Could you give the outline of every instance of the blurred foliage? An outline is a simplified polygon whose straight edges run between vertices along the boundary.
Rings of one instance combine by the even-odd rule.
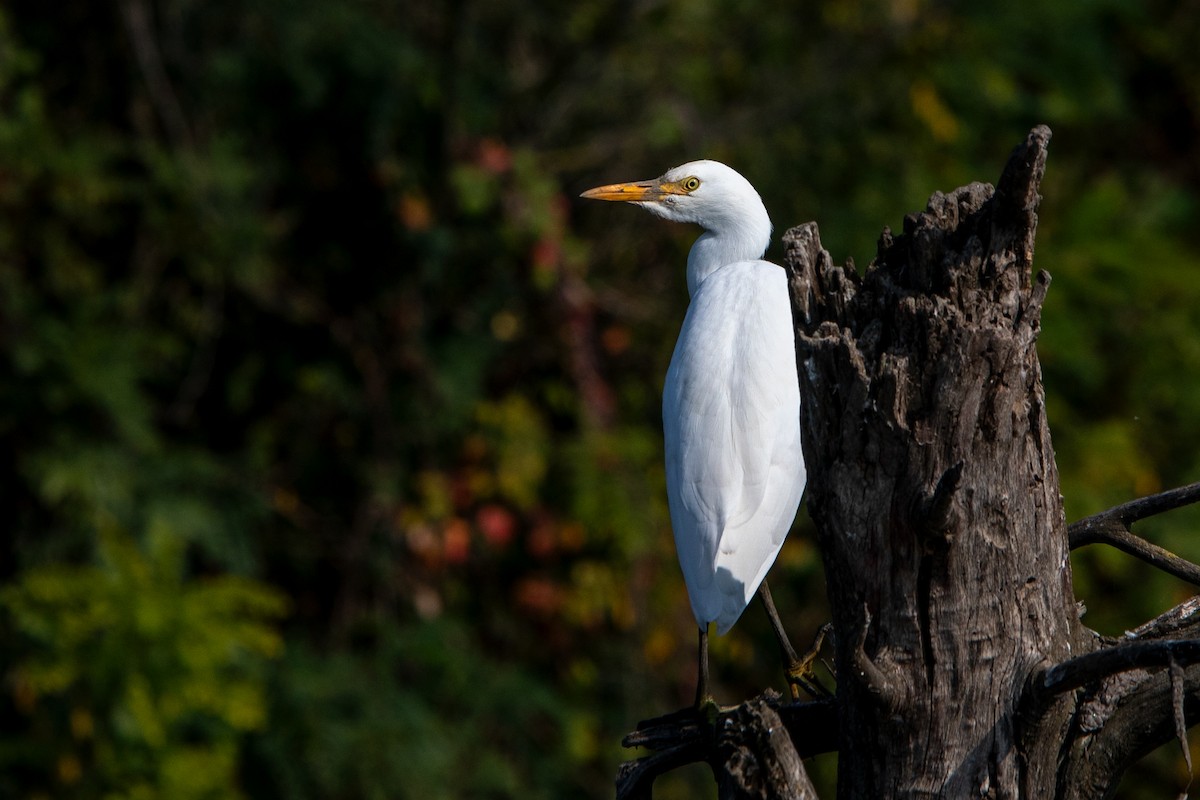
[[[265,679],[269,660],[279,656],[283,641],[272,624],[284,610],[284,597],[256,582],[236,576],[185,579],[182,540],[161,526],[147,534],[148,554],[113,529],[100,533],[97,566],[46,565],[32,568],[0,593],[0,603],[9,612],[21,655],[10,675],[14,704],[34,721],[22,740],[7,740],[0,752],[6,796],[149,798],[220,798],[241,796],[236,783],[240,734],[264,728],[267,722]]]
[[[637,719],[682,705],[692,693],[692,624],[671,548],[660,463],[659,388],[686,300],[682,265],[695,232],[620,208],[576,206],[577,191],[704,156],[730,161],[759,187],[779,229],[815,218],[834,257],[868,261],[879,229],[922,207],[931,191],[996,177],[1008,151],[1037,122],[1055,129],[1036,260],[1053,275],[1040,349],[1068,516],[1075,518],[1144,493],[1200,478],[1200,298],[1191,244],[1200,196],[1200,12],[1194,3],[1100,1],[992,5],[914,0],[818,0],[788,5],[723,0],[452,2],[118,0],[115,4],[13,0],[0,11],[0,492],[11,522],[0,544],[3,794],[20,797],[539,797],[608,795],[621,733]],[[1114,553],[1091,547],[1076,555],[1076,584],[1094,626],[1113,634],[1169,607],[1190,590]],[[776,598],[800,640],[826,618],[818,558],[804,514],[772,574]],[[721,695],[731,699],[781,680],[766,622],[752,612],[712,650]],[[1185,510],[1144,524],[1147,536],[1197,559],[1198,513]],[[1122,797],[1160,796],[1182,785],[1171,753],[1126,780]],[[660,784],[664,798],[711,791],[695,771]]]

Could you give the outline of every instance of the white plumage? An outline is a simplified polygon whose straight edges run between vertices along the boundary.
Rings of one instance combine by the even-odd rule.
[[[714,622],[722,635],[737,621],[774,561],[795,516],[805,482],[799,430],[799,395],[786,280],[781,268],[766,261],[738,261],[717,269],[702,282],[693,295],[667,374],[663,402],[668,498],[678,555],[698,625]]]
[[[691,300],[667,374],[663,402],[668,499],[678,555],[696,621],[702,631],[701,658],[706,647],[704,633],[711,622],[722,635],[737,621],[774,561],[795,516],[805,483],[799,424],[800,405],[790,305],[783,269],[761,258],[770,240],[771,223],[759,195],[744,177],[718,161],[694,161],[675,168],[655,180],[604,186],[584,192],[583,197],[633,202],[666,219],[700,224],[704,230],[688,254],[687,277]]]

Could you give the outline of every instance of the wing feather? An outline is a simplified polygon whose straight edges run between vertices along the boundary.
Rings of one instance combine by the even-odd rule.
[[[693,296],[667,373],[663,406],[669,503],[678,554],[698,624],[716,621],[721,634],[737,620],[775,558],[794,517],[805,481],[799,434],[799,395],[790,309],[783,269],[767,261],[730,263],[708,276]]]

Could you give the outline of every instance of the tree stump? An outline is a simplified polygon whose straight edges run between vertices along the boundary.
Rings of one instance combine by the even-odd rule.
[[[1035,346],[1049,275],[1031,273],[1039,185],[1050,131],[1040,127],[1014,154],[997,190],[979,182],[932,198],[925,213],[908,215],[900,237],[884,231],[875,263],[863,278],[830,262],[811,223],[789,231],[785,240],[796,324],[805,456],[809,471],[808,506],[819,533],[837,636],[836,662],[841,705],[839,781],[842,797],[1018,796],[1053,779],[1056,751],[1021,752],[1017,717],[1023,692],[1035,671],[1075,654],[1080,643],[1063,513]]]

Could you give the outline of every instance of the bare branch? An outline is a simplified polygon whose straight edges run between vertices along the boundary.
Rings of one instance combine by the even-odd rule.
[[[1129,766],[1148,752],[1178,736],[1181,712],[1188,719],[1195,719],[1200,703],[1200,670],[1184,668],[1195,663],[1200,647],[1200,597],[1192,597],[1115,640],[1094,635],[1095,651],[1064,662],[1035,676],[1026,707],[1034,712],[1025,716],[1031,743],[1053,741],[1061,743],[1055,797],[1059,800],[1098,800],[1108,798]],[[1042,722],[1044,711],[1053,703],[1073,707],[1069,725],[1057,731],[1047,729]]]
[[[621,763],[616,780],[616,800],[651,800],[653,781],[660,775],[685,765],[705,760],[704,756],[707,749],[701,739],[667,749],[633,761]]]
[[[662,751],[693,742],[702,742],[708,734],[709,725],[695,709],[689,708],[667,715],[639,722],[636,730],[626,735],[621,744],[626,748],[645,748],[657,751]]]
[[[1071,550],[1088,544],[1101,543],[1110,545],[1171,575],[1200,587],[1200,566],[1193,563],[1137,536],[1124,528],[1120,522],[1110,521],[1106,527],[1089,529],[1090,540],[1076,544],[1074,538],[1071,542]]]
[[[1127,531],[1132,523],[1200,501],[1200,482],[1198,482],[1134,500],[1072,523],[1068,530],[1071,549],[1103,540],[1103,532],[1109,529],[1115,523]]]
[[[709,763],[722,786],[721,797],[740,797],[744,792],[740,789],[751,774],[750,764],[771,774],[766,796],[772,796],[772,788],[788,787],[788,797],[815,797],[798,759],[837,749],[837,704],[832,698],[809,702],[780,704],[781,695],[769,690],[741,705],[722,709],[711,719],[705,719],[690,709],[642,722],[637,730],[624,737],[623,746],[630,748],[639,747],[657,751],[650,755],[621,765],[616,780],[618,800],[642,800],[649,797],[654,780],[660,775],[685,765],[698,762]]]
[[[1082,687],[1120,673],[1138,669],[1167,668],[1173,661],[1183,667],[1200,663],[1200,639],[1175,640],[1139,641],[1119,644],[1071,659],[1047,669],[1036,684],[1038,691],[1050,696]]]
[[[1200,638],[1200,596],[1193,596],[1155,618],[1146,622],[1126,634],[1126,639],[1137,639],[1142,641],[1168,639]]]
[[[1195,483],[1127,503],[1075,522],[1068,529],[1069,546],[1073,550],[1087,545],[1101,543],[1115,547],[1172,575],[1196,585],[1200,585],[1200,566],[1178,556],[1133,534],[1130,526],[1137,521],[1200,501],[1200,483]]]
[[[1064,745],[1056,797],[1060,800],[1098,800],[1109,797],[1127,769],[1145,754],[1177,737],[1177,691],[1167,669],[1152,673],[1137,671],[1121,673],[1106,680],[1083,698],[1074,717],[1075,723]],[[1188,719],[1195,719],[1200,706],[1200,675],[1192,669],[1183,686],[1184,713]]]

